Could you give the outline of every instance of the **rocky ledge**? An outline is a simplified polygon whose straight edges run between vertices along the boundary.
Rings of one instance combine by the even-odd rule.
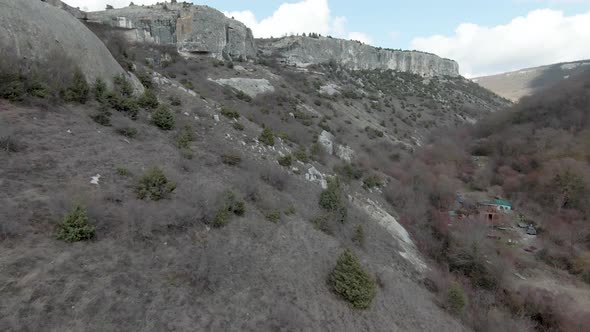
[[[192,53],[209,54],[213,57],[220,59],[240,59],[254,58],[256,54],[256,48],[251,30],[242,23],[236,20],[228,18],[222,13],[208,6],[197,6],[186,3],[162,3],[157,5],[147,6],[133,6],[96,12],[86,13],[88,22],[100,23],[127,30],[126,34],[130,40],[138,42],[147,42],[166,45],[176,45],[179,51],[188,54]]]
[[[376,48],[357,41],[346,40],[327,37],[316,38],[299,36],[291,36],[278,39],[258,39],[257,43],[262,53],[269,56],[273,55],[277,56],[285,63],[302,67],[312,64],[325,63],[331,61],[335,61],[355,70],[371,70],[376,69],[389,70],[387,69],[413,73],[425,76],[459,76],[459,68],[457,62],[439,57],[433,54],[416,51],[407,51]]]

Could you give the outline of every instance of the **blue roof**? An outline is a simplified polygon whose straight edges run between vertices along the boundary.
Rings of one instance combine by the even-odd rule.
[[[492,201],[485,201],[480,203],[483,205],[489,205],[502,206],[506,206],[512,208],[512,205],[510,201],[502,199],[496,199]]]

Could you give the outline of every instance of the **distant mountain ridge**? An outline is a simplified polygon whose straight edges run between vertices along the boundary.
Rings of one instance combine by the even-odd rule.
[[[590,60],[579,60],[581,61],[567,62],[554,64],[537,67],[528,68],[510,72],[494,75],[473,78],[472,81],[484,87],[509,100],[516,101],[525,96],[531,95],[545,88],[547,88],[580,72],[590,69]]]

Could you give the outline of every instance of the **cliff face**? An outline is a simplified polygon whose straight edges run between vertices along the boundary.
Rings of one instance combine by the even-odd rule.
[[[143,6],[132,6],[125,8],[86,13],[89,21],[105,24],[120,28],[127,29],[127,37],[134,41],[170,45],[176,45],[180,52],[191,53],[207,53],[216,58],[252,58],[256,56],[256,48],[251,30],[242,23],[227,17],[222,13],[207,6],[194,6],[187,4],[168,4],[163,5]]]
[[[277,55],[286,63],[299,66],[322,63],[334,60],[354,70],[390,69],[418,74],[425,76],[459,76],[459,66],[455,61],[441,58],[433,54],[414,51],[403,51],[380,49],[354,41],[322,37],[318,38],[292,36],[279,39],[258,40],[258,45],[265,55]]]
[[[116,61],[101,40],[79,21],[69,13],[44,2],[36,0],[0,0],[0,53],[3,57],[2,61],[15,62],[9,64],[18,67],[25,68],[30,65],[46,63],[52,57],[67,59],[83,71],[87,79],[91,82],[100,77],[109,84],[115,75],[126,74],[122,67]],[[141,85],[133,75],[129,77],[138,90],[142,90]]]

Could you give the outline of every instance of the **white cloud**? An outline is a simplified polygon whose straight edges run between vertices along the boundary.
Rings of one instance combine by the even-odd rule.
[[[247,10],[245,11],[223,12],[226,16],[234,18],[242,22],[252,29],[254,36],[258,38],[279,37],[287,34],[308,33],[312,32],[324,35],[331,35],[335,37],[346,37],[356,39],[365,42],[371,42],[371,37],[366,34],[359,32],[353,32],[347,33],[346,25],[347,21],[346,17],[332,16],[327,0],[304,0],[296,3],[283,3],[278,8],[271,16],[258,20],[252,11]]]
[[[458,61],[463,75],[468,76],[480,76],[559,62],[570,61],[590,58],[590,12],[578,15],[566,16],[560,11],[548,9],[533,10],[525,16],[515,18],[507,24],[488,27],[470,23],[463,23],[456,28],[454,35],[450,36],[437,35],[415,38],[412,42],[412,48],[430,52]]]
[[[81,10],[88,11],[94,11],[105,10],[107,4],[111,5],[115,8],[119,8],[128,6],[132,2],[136,5],[143,5],[154,4],[158,2],[158,0],[96,0],[61,0],[71,6],[77,8],[78,6]]]

